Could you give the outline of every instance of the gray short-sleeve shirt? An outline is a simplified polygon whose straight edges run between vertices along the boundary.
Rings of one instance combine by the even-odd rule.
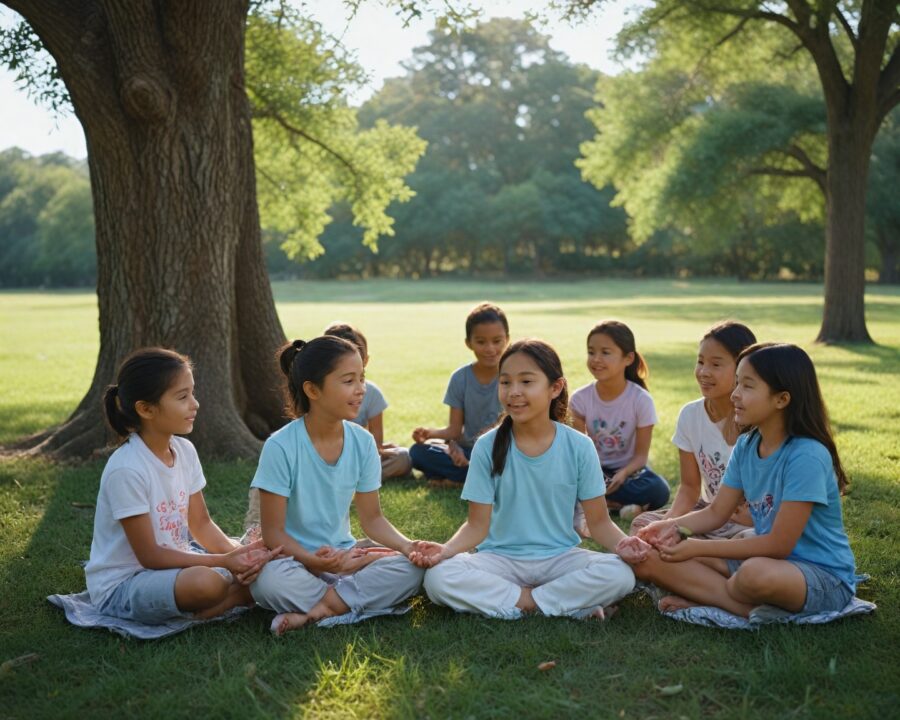
[[[501,409],[498,394],[498,376],[487,384],[482,384],[476,378],[472,365],[468,364],[457,369],[451,376],[443,402],[452,408],[462,409],[464,416],[463,433],[459,443],[466,447],[471,447],[479,436],[497,422]]]

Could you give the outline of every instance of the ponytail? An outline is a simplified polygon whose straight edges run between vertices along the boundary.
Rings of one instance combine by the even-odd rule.
[[[117,373],[116,383],[107,386],[103,398],[103,407],[106,420],[110,427],[120,438],[139,430],[141,426],[141,420],[135,408],[136,403],[141,401],[156,405],[171,385],[177,374],[186,368],[191,369],[191,362],[189,358],[174,351],[158,347],[147,347],[135,351],[124,359]]]
[[[535,362],[551,384],[564,377],[559,356],[549,344],[537,339],[527,339],[518,341],[509,346],[501,358],[499,365],[501,369],[505,361],[514,354],[520,352],[527,354]],[[502,475],[511,445],[513,422],[511,417],[507,414],[502,417],[496,432],[492,448],[492,464],[491,477]],[[568,418],[568,393],[565,383],[559,395],[551,400],[549,414],[550,419],[560,423],[566,423]]]
[[[105,416],[109,425],[119,438],[129,435],[129,424],[118,403],[118,385],[109,385],[106,389],[103,400]],[[135,426],[132,420],[132,426]]]
[[[300,339],[287,343],[279,349],[277,356],[280,368],[285,377],[285,414],[291,418],[299,418],[310,411],[310,401],[304,389],[304,384],[308,381],[321,388],[327,375],[333,371],[339,359],[347,354],[360,355],[357,347],[347,340],[333,336],[321,336],[307,342]]]
[[[634,353],[634,360],[625,368],[625,378],[648,391],[647,379],[649,375],[649,368],[643,357],[636,349],[634,335],[628,326],[621,322],[614,320],[606,320],[594,326],[589,333],[587,339],[588,344],[594,335],[601,334],[607,335],[624,354]]]

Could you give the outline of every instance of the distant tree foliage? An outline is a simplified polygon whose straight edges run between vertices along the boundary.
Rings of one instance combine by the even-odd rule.
[[[0,287],[40,286],[61,287],[93,285],[96,281],[96,258],[90,184],[85,164],[61,154],[50,154],[34,158],[16,147],[0,152]]]

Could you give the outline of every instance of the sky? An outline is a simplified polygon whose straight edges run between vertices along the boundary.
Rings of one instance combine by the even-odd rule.
[[[306,0],[302,4],[311,15],[345,47],[355,51],[359,62],[370,76],[370,83],[351,100],[360,104],[381,87],[384,79],[404,74],[400,63],[410,58],[414,47],[426,44],[428,31],[433,27],[433,18],[427,16],[404,27],[403,20],[377,0],[364,2],[356,16],[348,20],[348,11],[338,0]],[[16,82],[14,74],[3,68],[0,72],[0,150],[15,145],[34,155],[60,151],[81,159],[86,155],[83,132],[76,118],[70,112],[60,117],[35,103]],[[551,38],[551,46],[567,54],[571,59],[610,74],[618,73],[622,67],[610,58],[614,38],[637,3],[614,0],[592,15],[588,20],[573,26],[561,21],[552,22],[540,29]],[[539,10],[548,4],[537,0],[483,0],[479,5],[484,11],[484,17],[522,17],[525,12]],[[0,25],[9,26],[19,18],[4,8],[0,13]]]

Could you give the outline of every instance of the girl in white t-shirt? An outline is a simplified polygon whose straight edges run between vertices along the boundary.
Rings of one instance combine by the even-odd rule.
[[[731,394],[734,387],[738,355],[757,340],[750,329],[738,322],[724,321],[712,326],[701,339],[694,372],[702,397],[685,405],[680,412],[672,442],[679,448],[681,481],[671,507],[665,511],[644,513],[635,518],[631,527],[632,534],[654,521],[677,517],[708,506],[717,494],[729,460],[741,429],[735,421]],[[711,538],[729,538],[752,529],[752,522],[743,504],[727,524],[707,534]]]
[[[586,433],[592,439],[601,462],[607,486],[607,502],[610,509],[620,509],[630,505],[638,506],[637,511],[660,508],[668,501],[670,490],[666,480],[651,470],[648,463],[653,427],[658,422],[653,401],[647,389],[646,381],[649,371],[643,358],[636,349],[634,335],[625,324],[614,320],[607,320],[595,326],[587,336],[587,366],[595,380],[573,392],[570,406],[573,428]],[[576,508],[575,526],[584,537],[586,530],[580,508]]]
[[[220,615],[233,607],[252,604],[249,586],[265,563],[281,549],[269,553],[261,542],[243,546],[229,539],[210,518],[201,489],[206,485],[194,445],[180,436],[191,432],[198,410],[190,359],[175,352],[159,348],[143,348],[126,357],[119,370],[116,384],[108,387],[103,401],[109,426],[125,440],[108,461],[101,478],[94,523],[94,532],[86,576],[91,601],[102,613],[152,625],[183,617],[203,619]],[[192,551],[191,540],[198,542],[208,553]]]

